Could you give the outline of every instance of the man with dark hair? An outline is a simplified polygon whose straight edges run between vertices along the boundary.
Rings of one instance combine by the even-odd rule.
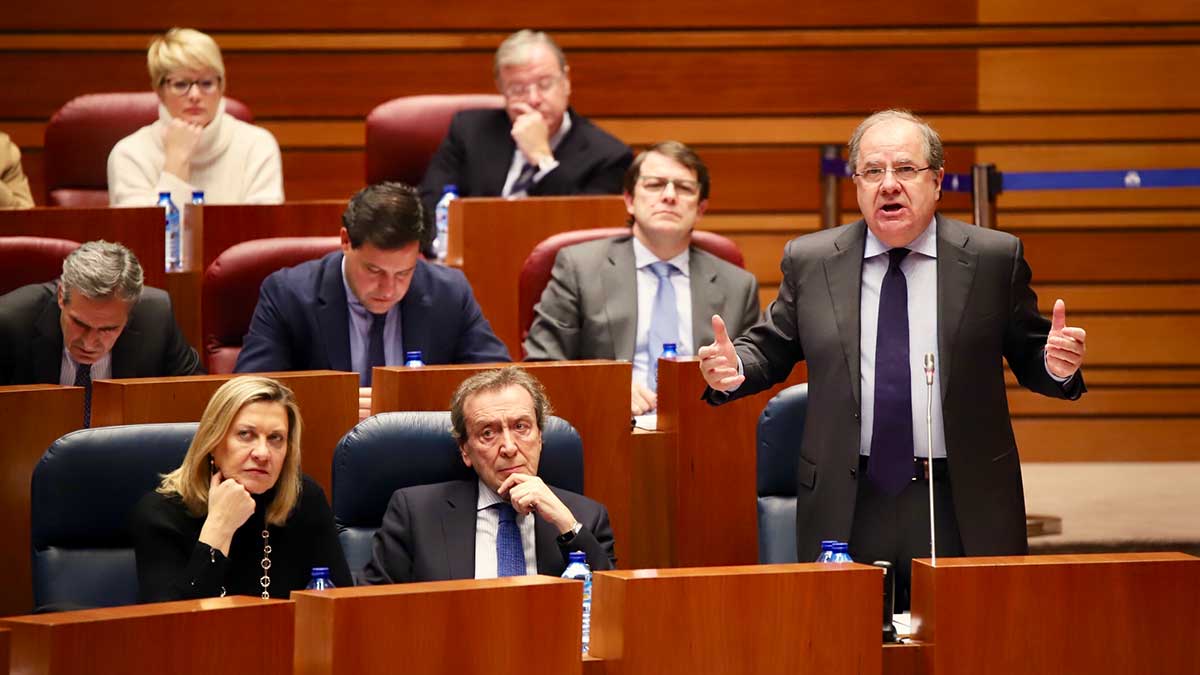
[[[174,319],[169,297],[164,291],[143,286],[143,271],[136,256],[123,245],[101,241],[84,243],[64,260],[61,280],[21,287],[0,297],[0,385],[41,383],[85,386],[89,401],[91,382],[95,379],[189,375],[200,372],[199,356],[187,343]]]
[[[404,364],[406,351],[420,351],[425,364],[439,364],[510,361],[506,347],[493,333],[461,271],[423,261],[418,250],[428,232],[417,190],[399,183],[384,183],[364,188],[353,197],[343,215],[340,251],[271,274],[262,284],[259,300],[235,368],[238,373],[322,369],[353,371],[360,373],[360,411],[369,410],[372,367]]]
[[[563,247],[557,254],[551,278],[535,310],[535,317],[524,345],[529,360],[619,359],[632,361],[631,412],[636,416],[656,409],[656,365],[664,342],[676,343],[679,355],[689,354],[713,338],[710,318],[714,313],[729,317],[734,334],[752,326],[759,318],[758,285],[752,274],[690,244],[692,232],[707,207],[710,183],[707,167],[690,147],[675,141],[656,143],[636,158],[624,178],[624,196],[632,234]]]
[[[493,73],[496,86],[505,99],[505,109],[466,110],[456,114],[421,183],[421,197],[431,214],[446,184],[455,184],[459,196],[496,196],[511,197],[619,193],[621,176],[633,156],[629,147],[568,107],[571,88],[568,66],[563,52],[548,34],[523,29],[507,37],[495,52]]]
[[[462,383],[451,400],[451,435],[457,440],[462,461],[476,472],[477,479],[409,487],[395,491],[372,545],[372,558],[362,573],[367,584],[378,584],[535,574],[562,575],[570,551],[583,550],[593,570],[613,569],[615,560],[613,536],[605,507],[587,497],[547,485],[538,475],[544,425],[552,410],[540,383],[522,368],[513,366],[479,372]]]

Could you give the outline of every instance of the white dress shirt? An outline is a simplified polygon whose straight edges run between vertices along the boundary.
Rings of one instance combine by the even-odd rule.
[[[78,364],[71,357],[68,351],[64,346],[60,369],[60,385],[74,386]],[[101,379],[111,379],[112,354],[111,350],[91,365],[91,377],[93,381]]]

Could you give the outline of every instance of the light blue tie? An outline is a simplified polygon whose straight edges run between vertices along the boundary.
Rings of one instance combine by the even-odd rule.
[[[525,560],[520,531],[515,519],[517,514],[509,503],[501,503],[496,505],[499,512],[499,523],[496,539],[497,561],[497,573],[498,577],[515,576],[523,576],[526,572]]]
[[[647,345],[648,352],[647,385],[653,391],[657,391],[657,361],[662,352],[664,343],[678,343],[678,312],[675,291],[670,279],[671,275],[679,270],[672,264],[664,261],[657,261],[648,266],[658,279],[658,285],[651,313]]]

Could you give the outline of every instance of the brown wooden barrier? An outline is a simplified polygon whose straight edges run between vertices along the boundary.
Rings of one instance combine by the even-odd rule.
[[[521,358],[520,329],[517,325],[517,289],[520,270],[525,259],[537,243],[554,234],[570,230],[624,226],[626,215],[623,199],[612,196],[598,197],[553,197],[519,200],[507,200],[496,198],[474,198],[455,200],[450,207],[450,226],[448,248],[448,263],[461,269],[471,283],[477,299],[495,333],[506,344],[513,358]]]
[[[1200,621],[1200,559],[1175,552],[982,558],[941,558],[933,568],[927,560],[913,560],[912,623],[917,639],[929,644],[927,670],[933,673],[971,673],[975,675],[1077,673],[1112,673],[1147,674],[1200,672],[1200,650],[1196,646],[1196,627]]]
[[[303,451],[303,470],[321,485],[328,498],[331,488],[332,453],[340,438],[358,422],[358,378],[356,374],[334,371],[298,371],[262,374],[279,380],[294,391],[304,422],[302,443]],[[138,378],[95,381],[93,392],[93,426],[166,422],[198,422],[212,395],[220,385],[236,375],[203,375],[166,378]]]
[[[130,673],[170,672],[177,675],[243,672],[261,675],[291,675],[292,667],[294,608],[292,602],[244,597],[227,597],[26,616],[0,620],[11,632],[12,672],[27,675],[126,675]]]
[[[275,205],[225,205],[185,206],[185,222],[199,230],[200,272],[204,271],[225,250],[237,243],[260,238],[314,236],[336,236],[342,226],[341,218],[350,194],[343,200],[331,200],[287,203]]]
[[[62,435],[81,427],[84,389],[77,387],[62,387],[54,385],[15,385],[0,387],[0,428],[4,428],[7,438],[0,456],[0,531],[6,534],[0,538],[0,577],[6,579],[6,589],[0,596],[0,616],[28,613],[33,608],[31,561],[30,504],[30,487],[33,470],[47,448]]]
[[[296,613],[295,674],[301,675],[421,673],[427,675],[456,675],[485,672],[494,675],[578,675],[580,671],[581,585],[577,582],[542,576],[527,576],[496,579],[431,582],[292,593]]]
[[[878,569],[858,564],[832,565],[805,564],[599,572],[594,575],[590,654],[605,660],[607,675],[665,675],[703,673],[729,675],[855,672],[868,675],[881,673],[880,615],[882,610],[881,574]]]
[[[578,430],[584,445],[585,494],[607,506],[616,542],[617,561],[623,566],[641,565],[643,553],[631,547],[635,530],[643,526],[630,507],[632,476],[629,399],[630,363],[611,361],[520,363],[542,383],[556,414],[569,422]],[[390,411],[448,410],[453,391],[469,376],[497,365],[459,365],[455,366],[428,366],[418,369],[397,367],[375,368],[373,378],[372,414]]]

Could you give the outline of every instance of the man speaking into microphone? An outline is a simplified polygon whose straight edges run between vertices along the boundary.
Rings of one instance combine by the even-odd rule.
[[[1007,405],[1002,357],[1025,388],[1051,397],[1076,399],[1086,390],[1080,369],[1085,353],[1085,330],[1067,326],[1065,303],[1056,301],[1052,321],[1040,316],[1020,240],[1006,233],[975,227],[935,213],[943,176],[944,150],[937,132],[907,111],[889,110],[871,115],[856,128],[849,142],[849,163],[863,220],[800,237],[785,246],[780,291],[763,321],[732,342],[720,317],[713,316],[715,342],[698,350],[709,402],[716,404],[761,391],[786,378],[797,361],[808,362],[807,422],[799,450],[797,517],[798,560],[815,560],[822,539],[846,540],[856,561],[890,560],[897,571],[896,612],[908,610],[912,558],[930,555],[928,479],[934,480],[937,555],[1019,555],[1028,553],[1020,464]],[[927,353],[934,354],[935,376],[927,389],[923,360]],[[932,393],[932,439],[927,432],[926,407]]]

